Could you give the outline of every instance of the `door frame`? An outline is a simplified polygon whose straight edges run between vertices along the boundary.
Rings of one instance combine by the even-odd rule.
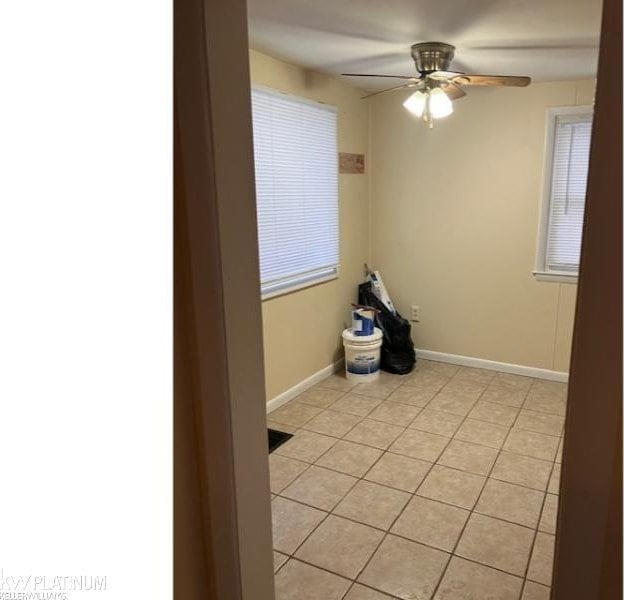
[[[262,330],[251,119],[246,0],[175,0],[174,5],[174,278],[174,597],[191,600],[270,600],[274,599],[270,500]]]
[[[622,598],[622,30],[622,0],[604,0],[601,39],[584,224],[571,362],[562,469],[552,596],[554,600],[605,600]]]

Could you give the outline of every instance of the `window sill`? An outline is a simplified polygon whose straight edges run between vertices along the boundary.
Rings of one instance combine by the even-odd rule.
[[[307,281],[295,284],[272,291],[261,294],[261,300],[262,302],[281,296],[290,294],[307,288],[338,279],[338,273],[336,270],[335,272]]]
[[[572,284],[576,284],[578,280],[578,275],[569,273],[559,272],[555,272],[533,271],[533,275],[534,275],[537,281],[548,282],[555,282]]]

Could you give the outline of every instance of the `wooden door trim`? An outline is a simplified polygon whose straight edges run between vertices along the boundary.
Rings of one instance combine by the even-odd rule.
[[[174,186],[175,349],[174,366],[174,590],[176,600],[273,600],[274,596],[262,334],[251,123],[246,9],[245,0],[174,0],[175,181]]]
[[[622,277],[622,0],[604,0],[601,41],[580,269],[573,341],[563,457],[552,597],[556,600],[608,600],[622,597]]]

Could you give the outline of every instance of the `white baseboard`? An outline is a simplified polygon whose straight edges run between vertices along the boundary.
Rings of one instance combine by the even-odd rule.
[[[344,358],[320,370],[304,380],[282,393],[267,402],[267,413],[272,412],[303,392],[309,389],[333,373],[338,371],[344,366]]]
[[[416,349],[417,358],[453,364],[470,367],[480,368],[530,377],[562,382],[568,382],[568,373],[521,365],[494,361],[472,357],[451,354],[421,349]]]
[[[422,349],[416,349],[417,358],[434,361],[447,363],[470,367],[480,368],[530,377],[561,382],[568,382],[568,373],[520,365],[489,360]],[[282,406],[300,394],[309,389],[333,373],[339,371],[344,366],[344,358],[334,363],[329,365],[275,397],[267,402],[267,414]]]

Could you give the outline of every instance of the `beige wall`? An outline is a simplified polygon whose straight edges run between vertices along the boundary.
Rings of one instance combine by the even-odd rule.
[[[262,307],[263,318],[266,385],[267,401],[307,378],[342,356],[341,331],[348,323],[350,303],[357,299],[357,284],[363,279],[363,264],[368,260],[369,244],[369,175],[339,175],[340,235],[340,270],[338,279],[264,301]],[[360,98],[363,93],[333,78],[290,65],[254,51],[250,51],[251,84],[257,84],[336,106],[338,110],[338,147],[341,152],[366,153],[368,144],[368,106]]]
[[[594,81],[535,84],[523,89],[468,89],[468,95],[455,103],[455,113],[429,130],[400,106],[407,94],[390,94],[371,101],[371,140],[372,256],[399,310],[407,316],[412,303],[421,306],[421,323],[413,325],[413,337],[418,348],[562,371],[568,370],[576,290],[576,285],[536,281],[533,276],[542,176],[546,111],[547,107],[592,103]]]
[[[337,106],[339,151],[366,153],[366,175],[339,175],[341,267],[339,279],[262,302],[267,400],[272,399],[341,357],[340,331],[348,324],[350,303],[356,299],[357,284],[362,280],[364,261],[379,268],[396,305],[406,317],[412,304],[421,306],[421,323],[412,325],[416,348],[562,371],[568,371],[576,291],[576,285],[536,281],[533,275],[542,178],[546,108],[593,102],[594,81],[533,84],[525,89],[470,89],[466,97],[455,103],[455,113],[429,130],[401,107],[402,94],[390,94],[363,103],[360,91],[336,79],[283,62],[251,50],[250,54],[251,82]]]

